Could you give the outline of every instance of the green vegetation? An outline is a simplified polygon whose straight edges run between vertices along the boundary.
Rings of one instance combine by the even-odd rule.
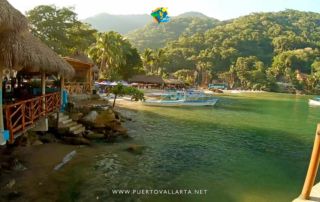
[[[161,48],[165,46],[167,42],[178,39],[182,35],[187,37],[192,35],[198,33],[204,32],[213,27],[217,24],[218,20],[206,17],[194,17],[186,13],[186,14],[181,16],[187,16],[185,17],[173,17],[170,22],[166,23],[156,24],[158,23],[148,23],[145,27],[136,30],[127,34],[128,39],[132,42],[134,46],[138,48],[139,51],[143,51],[146,48],[153,48],[151,49]]]
[[[52,5],[41,5],[27,12],[27,16],[31,24],[31,30],[34,35],[38,37],[56,52],[61,55],[64,56],[72,55],[75,51],[83,52],[87,52],[96,64],[98,64],[100,68],[100,78],[114,80],[118,80],[122,79],[127,80],[131,75],[139,73],[142,67],[142,62],[138,51],[125,39],[118,33],[114,32],[98,33],[87,24],[85,24],[77,20],[77,15],[73,10],[73,8],[58,8]]]
[[[132,75],[139,73],[142,65],[142,62],[139,55],[137,49],[133,48],[131,44],[118,33],[111,31],[112,32],[101,33],[97,34],[96,42],[90,47],[89,52],[90,57],[94,60],[96,64],[99,64],[101,72],[100,74],[100,78],[105,79],[114,80],[118,80],[122,79],[126,80]]]
[[[114,80],[127,79],[136,74],[144,73],[166,77],[173,76],[190,84],[205,86],[212,82],[227,83],[230,88],[253,89],[259,90],[319,93],[320,67],[320,13],[302,12],[294,10],[287,10],[280,12],[256,13],[227,21],[221,22],[197,13],[188,13],[172,18],[171,22],[159,24],[153,23],[147,25],[142,29],[137,30],[128,34],[128,40],[115,31],[98,33],[89,26],[78,21],[77,16],[70,8],[57,8],[53,6],[38,6],[27,13],[33,34],[39,37],[52,48],[61,55],[67,55],[76,50],[86,51],[100,68],[100,78]]]
[[[123,84],[117,84],[116,86],[112,87],[110,92],[114,94],[113,109],[115,106],[115,105],[117,97],[126,95],[130,95],[131,96],[131,100],[137,101],[142,100],[144,100],[144,93],[136,88],[122,85]]]
[[[320,42],[320,14],[308,12],[301,12],[293,10],[287,10],[282,12],[270,13],[257,13],[235,19],[231,21],[225,22],[205,32],[200,32],[190,36],[181,35],[177,40],[169,42],[163,49],[164,53],[161,69],[168,74],[173,74],[178,71],[183,70],[189,70],[194,72],[196,83],[200,85],[207,85],[211,80],[228,83],[230,88],[255,89],[274,91],[279,90],[278,86],[279,82],[292,85],[294,90],[301,90],[308,93],[316,93],[319,81],[318,72],[320,57],[319,52]]]
[[[94,34],[96,33],[96,30],[92,29],[89,24],[85,24],[77,20],[77,14],[73,10],[73,8],[58,8],[52,5],[40,5],[31,10],[27,12],[27,16],[30,23],[31,27],[32,34],[39,38],[56,52],[62,55],[70,55],[77,51],[85,51],[89,45],[93,43],[95,40]]]

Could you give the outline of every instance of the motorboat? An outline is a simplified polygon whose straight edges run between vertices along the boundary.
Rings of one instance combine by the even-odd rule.
[[[191,90],[193,91],[179,91],[173,92],[157,93],[157,95],[158,99],[146,99],[143,103],[144,105],[151,106],[212,106],[216,104],[218,100],[218,99],[212,96],[207,95],[201,91],[197,91]]]
[[[320,97],[316,97],[312,99],[309,99],[309,105],[314,106],[320,106]]]

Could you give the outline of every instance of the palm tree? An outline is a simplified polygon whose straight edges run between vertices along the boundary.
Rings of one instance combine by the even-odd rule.
[[[144,68],[147,73],[151,73],[153,72],[153,68],[152,68],[154,60],[154,51],[152,49],[148,48],[146,49],[145,49],[142,55],[143,64]]]
[[[159,49],[155,51],[153,55],[154,55],[153,57],[154,65],[156,72],[156,74],[161,75],[162,73],[162,68],[161,68],[163,61],[164,51],[163,49]]]
[[[124,55],[123,51],[122,46],[124,40],[121,35],[115,32],[111,31],[111,32],[102,33],[98,33],[96,39],[96,43],[91,46],[89,50],[89,54],[92,59],[99,64],[100,64],[100,70],[102,71],[106,71],[107,73],[117,68],[122,64],[125,63]]]

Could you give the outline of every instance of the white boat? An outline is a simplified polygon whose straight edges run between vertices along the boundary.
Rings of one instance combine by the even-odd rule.
[[[211,106],[215,105],[218,100],[219,99],[212,99],[208,100],[171,100],[146,100],[142,103],[145,105],[150,106]]]
[[[309,99],[309,105],[316,106],[320,106],[320,97],[317,97],[313,99]]]
[[[213,98],[215,97],[205,95],[203,92],[199,91],[178,91],[174,92],[170,92],[159,94],[156,95],[161,99],[148,99],[143,102],[144,105],[153,106],[211,106],[215,105],[218,100],[219,99]]]

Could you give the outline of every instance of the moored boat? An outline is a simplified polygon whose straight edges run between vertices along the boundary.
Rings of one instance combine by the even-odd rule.
[[[196,100],[192,101],[180,100],[147,100],[143,102],[144,105],[153,106],[211,106],[215,105],[218,100],[219,99],[213,99],[209,100]]]
[[[171,93],[164,93],[160,95],[160,99],[148,99],[143,102],[144,105],[153,106],[211,106],[215,105],[218,100],[218,99],[211,96],[206,96],[203,92],[197,91],[178,91],[174,93],[170,92]]]
[[[317,97],[313,99],[309,99],[309,105],[316,106],[320,106],[320,97]]]

